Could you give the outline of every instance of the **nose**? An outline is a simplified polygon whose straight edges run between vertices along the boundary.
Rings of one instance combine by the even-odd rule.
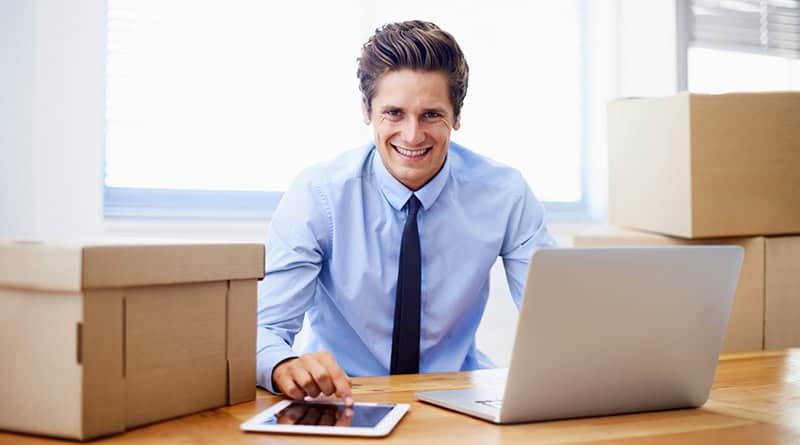
[[[424,142],[425,136],[419,122],[415,119],[407,119],[403,124],[401,131],[401,136],[404,142],[411,147],[414,147]]]

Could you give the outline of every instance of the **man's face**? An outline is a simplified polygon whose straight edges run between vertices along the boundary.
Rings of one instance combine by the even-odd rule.
[[[366,109],[366,104],[362,103],[365,122],[373,125],[376,146],[386,168],[395,178],[411,190],[418,190],[438,173],[446,159],[451,129],[459,129],[459,121],[454,117],[453,108],[449,98],[448,81],[445,73],[416,71],[408,69],[401,69],[383,74],[378,80],[370,113]]]

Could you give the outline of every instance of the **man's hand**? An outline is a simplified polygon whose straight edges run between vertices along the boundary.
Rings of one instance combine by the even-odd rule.
[[[352,386],[349,378],[339,366],[332,354],[326,350],[314,353],[309,353],[302,356],[284,361],[274,368],[272,377],[275,388],[292,399],[301,400],[306,396],[316,397],[322,394],[330,396],[334,395],[342,399],[347,406],[352,405]]]

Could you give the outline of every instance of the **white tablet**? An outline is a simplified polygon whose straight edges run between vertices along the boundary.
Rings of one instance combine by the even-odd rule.
[[[245,431],[350,436],[385,436],[389,434],[409,408],[408,404],[355,403],[352,407],[345,407],[343,403],[331,401],[299,401],[283,400],[242,424],[240,428]]]

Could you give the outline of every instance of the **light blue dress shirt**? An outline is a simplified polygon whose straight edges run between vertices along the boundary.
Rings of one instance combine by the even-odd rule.
[[[305,352],[329,350],[349,376],[384,375],[389,373],[400,243],[407,214],[406,203],[413,193],[389,173],[372,143],[303,172],[284,195],[271,221],[266,250],[266,276],[259,286],[257,366],[258,385],[276,393],[271,377],[275,364],[297,355],[291,347],[307,313],[314,334]],[[479,369],[494,366],[476,347],[475,336],[488,299],[490,270],[498,256],[502,256],[511,293],[519,308],[529,259],[537,248],[556,245],[546,228],[543,209],[518,171],[490,160],[451,142],[445,164],[434,178],[414,193],[421,202],[418,221],[421,250],[421,309],[420,372],[442,372]]]

